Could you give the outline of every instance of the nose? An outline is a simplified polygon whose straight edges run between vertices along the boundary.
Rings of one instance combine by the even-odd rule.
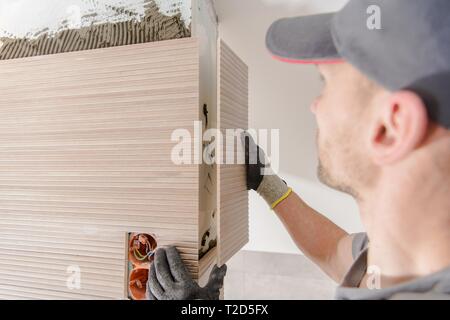
[[[319,100],[319,98],[316,98],[312,103],[310,106],[310,109],[313,114],[316,114],[318,106]]]

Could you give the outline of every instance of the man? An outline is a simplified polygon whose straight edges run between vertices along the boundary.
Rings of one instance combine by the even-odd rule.
[[[276,58],[286,62],[316,64],[324,80],[323,92],[311,106],[318,123],[319,175],[322,182],[333,188],[351,195],[357,201],[366,233],[350,235],[309,206],[276,175],[260,175],[265,161],[247,165],[247,178],[249,188],[257,191],[275,211],[300,249],[329,276],[340,284],[336,295],[338,299],[450,299],[450,89],[450,2],[446,0],[351,0],[339,13],[278,20],[272,25],[267,34],[267,47]],[[158,264],[158,253],[148,290],[158,298],[173,298],[172,283],[158,273],[172,269],[172,264]],[[218,292],[225,270],[215,269],[209,286],[194,291]],[[246,137],[249,156],[256,147],[251,139]],[[166,288],[164,294],[155,293],[154,287]],[[187,290],[178,289],[192,298],[202,296],[186,294]],[[263,153],[259,151],[260,160],[264,159]]]

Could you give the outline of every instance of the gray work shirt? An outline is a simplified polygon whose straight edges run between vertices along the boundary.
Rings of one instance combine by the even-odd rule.
[[[359,288],[360,284],[366,273],[368,268],[367,263],[367,257],[369,242],[368,235],[364,233],[354,234],[353,245],[353,252],[354,262],[344,279],[343,283],[337,289],[335,298],[341,300],[387,300],[422,299],[426,300],[435,299],[441,299],[450,300],[450,266],[439,272],[391,287],[379,289],[367,289]]]

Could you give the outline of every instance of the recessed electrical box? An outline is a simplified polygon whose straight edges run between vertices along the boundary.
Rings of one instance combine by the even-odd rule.
[[[143,300],[147,298],[146,285],[148,279],[150,266],[153,262],[155,253],[157,248],[157,242],[154,235],[152,235],[145,233],[127,233],[127,283],[128,297],[133,300]]]

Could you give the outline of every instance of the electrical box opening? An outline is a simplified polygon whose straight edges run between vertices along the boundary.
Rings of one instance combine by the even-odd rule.
[[[132,300],[145,300],[147,296],[146,288],[146,284],[148,280],[150,267],[154,260],[154,255],[157,248],[157,242],[154,235],[152,235],[145,233],[127,233],[127,240],[128,245],[127,254],[127,286],[128,298]]]

